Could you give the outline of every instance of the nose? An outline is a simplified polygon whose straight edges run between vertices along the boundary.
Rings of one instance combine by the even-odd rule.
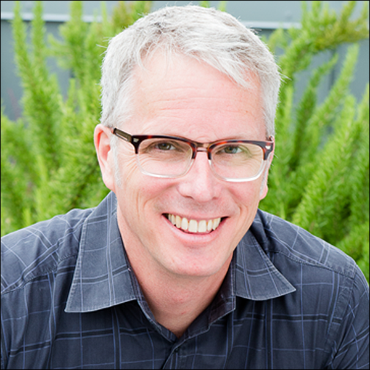
[[[211,169],[206,152],[198,150],[197,155],[188,173],[179,180],[178,189],[181,195],[188,198],[191,198],[199,203],[206,203],[220,196],[222,185],[220,180],[216,178]]]

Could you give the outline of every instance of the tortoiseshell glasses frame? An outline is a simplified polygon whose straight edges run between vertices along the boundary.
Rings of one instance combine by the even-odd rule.
[[[223,140],[210,143],[202,143],[190,140],[180,137],[161,135],[131,135],[117,128],[111,128],[111,132],[118,137],[123,140],[130,143],[134,146],[138,165],[141,171],[145,174],[156,177],[169,178],[176,178],[184,176],[190,169],[196,157],[198,151],[206,153],[211,167],[216,176],[224,180],[232,182],[243,182],[255,180],[261,175],[267,164],[269,156],[273,151],[274,147],[274,138],[271,136],[268,141],[244,140]],[[239,150],[239,145],[250,146],[247,148],[256,148],[257,153],[248,156],[248,164],[245,160],[242,164],[230,161],[223,161],[223,168],[227,167],[226,171],[221,169],[219,164],[215,165],[212,156],[220,147],[223,151],[222,154],[236,154],[227,152],[230,148]],[[148,152],[140,152],[140,146],[145,140],[149,140],[156,145],[157,152],[162,153],[175,153],[167,148],[162,150],[158,150],[158,145],[170,145],[172,148],[177,143],[181,146],[181,150],[175,150],[177,158],[171,159],[169,166],[167,159],[161,163],[163,157],[156,155],[156,159],[148,158],[142,159]],[[148,166],[149,160],[152,166],[154,162],[159,169],[154,172],[154,167],[149,169]],[[245,175],[240,177],[235,175],[237,171]],[[183,151],[184,147],[189,147],[192,151]],[[226,177],[222,172],[231,173]],[[163,168],[156,164],[163,163]],[[171,171],[168,170],[171,164]],[[253,162],[251,167],[249,162]],[[237,167],[234,173],[234,167]]]

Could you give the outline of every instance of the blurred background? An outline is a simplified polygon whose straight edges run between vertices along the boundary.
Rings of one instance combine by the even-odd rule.
[[[258,34],[268,36],[278,27],[288,28],[294,25],[298,28],[302,13],[301,1],[227,1],[226,10],[247,26],[257,30]],[[21,83],[16,71],[14,59],[14,46],[10,22],[13,18],[14,1],[1,1],[1,97],[4,114],[14,121],[22,116],[20,100],[22,93]],[[44,13],[44,19],[46,23],[47,32],[58,38],[58,27],[69,19],[71,1],[43,1]],[[367,40],[360,42],[360,53],[354,77],[350,87],[351,91],[358,101],[362,98],[366,84],[369,80],[369,44]],[[297,78],[296,89],[294,101],[298,102],[311,71],[325,60],[328,60],[335,51],[330,51],[315,57],[309,69],[300,73]],[[346,51],[347,45],[341,45],[338,49],[340,60],[328,76],[323,79],[318,95],[319,101],[324,99],[338,74]],[[50,58],[47,62],[51,72],[56,74],[63,93],[65,96],[69,84],[70,72],[62,69],[57,66],[55,61]],[[95,17],[99,18],[101,3],[97,1],[84,1],[83,13],[85,22],[92,22]],[[152,11],[165,6],[199,4],[199,1],[153,1]],[[32,18],[32,11],[35,1],[21,1],[22,19],[28,23]],[[330,1],[330,8],[335,10],[339,13],[346,1]],[[364,2],[358,1],[352,17],[358,17]],[[117,2],[115,1],[105,1],[109,16]],[[220,2],[211,0],[211,6],[217,7]]]

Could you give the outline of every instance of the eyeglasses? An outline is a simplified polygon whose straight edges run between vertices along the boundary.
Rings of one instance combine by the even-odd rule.
[[[241,182],[252,181],[258,178],[266,167],[269,154],[273,151],[274,145],[273,137],[269,137],[269,141],[239,140],[226,140],[209,143],[201,143],[178,137],[155,135],[131,135],[116,128],[112,128],[112,133],[122,139],[134,145],[137,163],[142,173],[155,177],[168,178],[177,178],[185,175],[190,169],[195,159],[198,152],[206,152],[207,154],[210,166],[216,176],[224,180],[232,182]]]

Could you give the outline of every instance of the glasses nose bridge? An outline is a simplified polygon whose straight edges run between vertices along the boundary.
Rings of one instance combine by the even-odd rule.
[[[193,152],[193,156],[192,159],[194,160],[196,157],[198,152],[202,152],[207,153],[208,160],[209,160],[210,162],[211,158],[210,144],[200,143],[192,143]]]
[[[191,162],[187,171],[187,172],[191,170],[191,169],[194,165],[196,157],[198,152],[203,152],[207,154],[207,157],[210,168],[213,173],[213,170],[211,160],[211,144],[202,143],[196,142],[189,142],[193,152],[192,155]]]

